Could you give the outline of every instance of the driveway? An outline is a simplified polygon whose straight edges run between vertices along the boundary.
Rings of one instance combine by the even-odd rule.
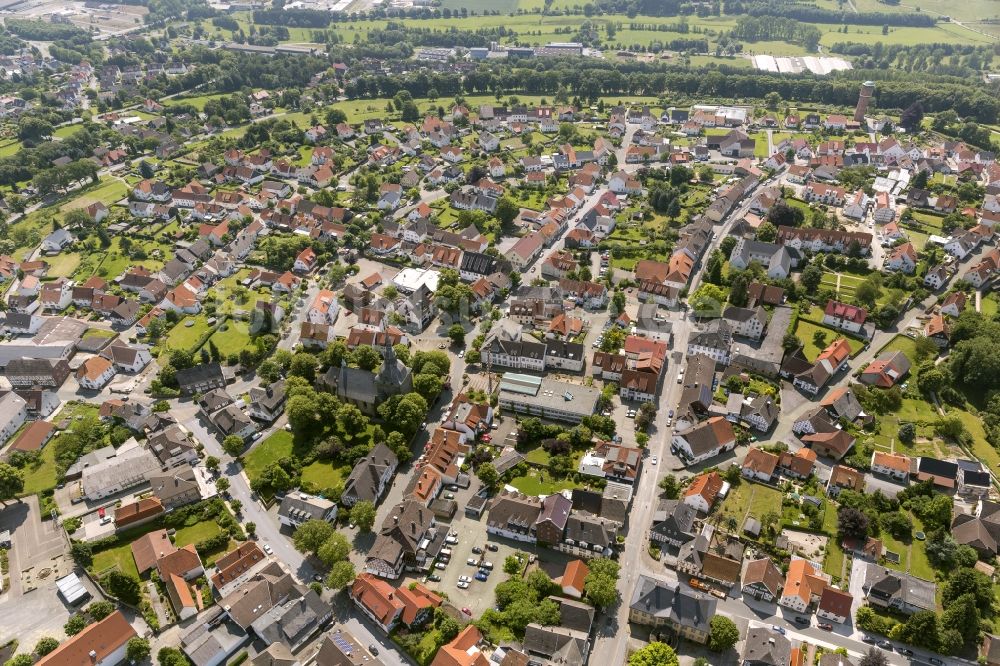
[[[858,608],[864,605],[865,596],[863,590],[863,586],[866,575],[867,569],[869,563],[860,558],[854,558],[852,564],[848,591],[853,596],[853,600],[851,612],[851,618],[855,617]],[[854,633],[855,637],[860,638],[863,632],[857,629]]]

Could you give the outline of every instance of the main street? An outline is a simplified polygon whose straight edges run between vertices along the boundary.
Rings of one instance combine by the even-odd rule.
[[[620,556],[619,602],[608,611],[611,616],[599,630],[595,640],[591,660],[593,664],[615,665],[623,663],[628,653],[630,634],[628,616],[629,603],[640,574],[661,576],[664,568],[647,554],[647,533],[659,499],[658,483],[664,468],[680,467],[680,462],[669,450],[671,430],[666,424],[668,413],[677,403],[684,388],[672,378],[684,367],[678,360],[685,358],[688,339],[695,327],[684,307],[670,311],[668,317],[672,324],[672,346],[674,353],[669,357],[675,366],[669,365],[664,377],[659,406],[652,426],[648,452],[633,498],[624,550]],[[753,194],[752,190],[717,228],[700,261],[695,267],[690,289],[692,293],[699,286],[701,265],[715,251],[734,223],[746,215]],[[655,466],[650,462],[655,456],[660,460]],[[761,184],[765,186],[772,183],[773,179]]]

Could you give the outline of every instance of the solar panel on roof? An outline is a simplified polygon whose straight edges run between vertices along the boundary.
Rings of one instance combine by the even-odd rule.
[[[352,655],[352,648],[351,644],[342,637],[338,635],[334,635],[332,639],[336,646],[346,655]]]

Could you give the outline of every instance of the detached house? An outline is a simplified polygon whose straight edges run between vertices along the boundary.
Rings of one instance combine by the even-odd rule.
[[[857,334],[861,333],[867,316],[867,311],[862,307],[850,305],[833,300],[829,300],[826,305],[824,313],[823,323],[838,329]]]
[[[697,463],[733,449],[736,443],[735,435],[731,423],[723,417],[717,416],[709,419],[686,430],[673,433],[671,450],[675,450],[685,464],[689,465]]]
[[[828,584],[821,570],[807,560],[799,558],[793,558],[790,564],[783,589],[778,604],[798,612],[805,612],[811,604],[818,601]]]
[[[892,249],[889,253],[885,261],[885,269],[893,271],[900,271],[907,274],[911,274],[915,271],[918,259],[916,251],[912,243],[906,242]]]

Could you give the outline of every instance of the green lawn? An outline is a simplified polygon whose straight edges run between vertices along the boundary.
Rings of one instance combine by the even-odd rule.
[[[139,578],[139,576],[131,550],[130,543],[125,543],[120,545],[95,553],[93,557],[93,564],[91,569],[94,573],[99,574],[115,567],[123,573]]]
[[[542,466],[547,466],[550,459],[549,454],[543,447],[539,446],[525,453],[525,460],[530,464]]]
[[[92,328],[86,330],[82,337],[83,339],[102,338],[107,339],[114,338],[117,334],[113,331]]]
[[[845,554],[837,537],[838,528],[836,506],[828,499],[824,517],[823,530],[829,537],[823,567],[825,573],[840,578],[843,572]]]
[[[939,416],[932,405],[925,401],[916,399],[904,398],[900,409],[896,414],[900,421],[904,422],[927,423],[932,423],[938,420]]]
[[[302,483],[312,485],[321,492],[326,489],[331,488],[342,487],[344,479],[350,474],[352,468],[345,466],[335,466],[329,462],[318,461],[302,468]]]
[[[63,252],[53,257],[46,257],[46,261],[50,264],[47,276],[52,278],[71,277],[76,272],[80,265],[82,258],[80,254],[75,252]]]
[[[749,514],[759,519],[767,512],[773,510],[780,511],[782,496],[780,491],[763,485],[742,480],[737,486],[731,488],[726,498],[713,514],[713,523],[717,520],[720,525],[726,525],[730,518],[735,519],[736,530],[741,532],[744,519]]]
[[[5,157],[16,154],[22,147],[22,144],[16,140],[8,140],[0,144],[0,157]]]
[[[518,477],[511,480],[510,485],[514,487],[521,492],[529,496],[548,495],[568,489],[578,488],[584,486],[568,479],[556,480],[546,471],[531,469],[526,476]]]
[[[121,181],[116,178],[107,178],[102,180],[100,184],[61,206],[60,210],[64,212],[70,210],[78,208],[82,208],[99,201],[109,205],[122,199],[128,194],[128,187]]]
[[[895,563],[888,558],[884,558],[884,562],[887,567],[904,572],[908,571],[909,563],[908,544],[896,539],[887,532],[883,531],[878,535],[885,547],[886,551],[891,551],[899,554],[899,563]]]
[[[863,348],[864,343],[859,340],[845,336],[837,330],[800,318],[796,324],[795,335],[802,341],[806,358],[811,361],[815,360],[826,346],[827,346],[839,337],[846,337],[853,355]],[[821,346],[817,346],[813,338],[817,331],[823,331],[826,335]]]
[[[59,435],[50,440],[42,450],[37,467],[29,467],[24,470],[24,485],[21,496],[31,495],[55,488],[58,482],[55,458],[55,443]]]
[[[196,544],[209,538],[213,537],[222,532],[221,527],[214,521],[202,521],[190,526],[178,528],[174,536],[174,542],[177,547],[182,547],[191,544]]]
[[[244,470],[251,481],[260,476],[264,469],[281,458],[292,455],[293,449],[293,437],[291,433],[283,430],[279,430],[261,442],[243,457]]]
[[[902,351],[912,363],[915,363],[916,355],[916,345],[915,340],[905,335],[899,334],[892,338],[879,352],[879,354],[894,351]]]
[[[910,574],[926,580],[935,580],[935,572],[927,557],[926,550],[926,541],[913,539],[910,561]],[[919,519],[911,514],[915,531],[922,531],[926,532],[923,525]]]
[[[170,349],[180,349],[184,350],[195,351],[194,347],[198,342],[209,330],[207,319],[203,313],[198,315],[188,316],[178,322],[169,332],[166,339],[166,346]],[[189,320],[195,322],[190,326],[186,325]],[[221,345],[219,350],[222,351]]]
[[[69,125],[64,125],[55,129],[52,136],[64,139],[74,134],[83,128],[81,124],[71,124]]]
[[[208,340],[213,342],[223,355],[227,355],[231,353],[238,353],[250,345],[251,342],[247,322],[230,319],[216,330]]]
[[[961,419],[967,431],[973,436],[972,453],[989,468],[995,470],[1000,466],[1000,453],[986,441],[986,437],[981,418],[965,410],[948,409],[949,415],[956,415]]]

